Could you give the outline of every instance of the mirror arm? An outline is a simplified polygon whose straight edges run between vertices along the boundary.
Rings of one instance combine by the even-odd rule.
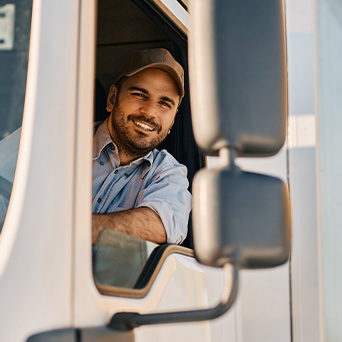
[[[215,307],[208,309],[174,312],[170,312],[150,314],[142,314],[131,312],[123,312],[114,314],[108,326],[111,329],[124,331],[131,330],[137,327],[145,325],[188,322],[202,321],[214,319],[222,315],[230,309],[236,298],[238,290],[238,266],[233,265],[233,269],[232,286],[230,292],[228,285],[224,290],[220,303]],[[230,268],[231,264],[227,264],[223,267],[227,278],[229,278],[231,272]]]
[[[237,157],[237,151],[235,147],[233,146],[229,146],[231,147],[224,147],[220,148],[218,152],[219,152],[220,163],[221,167],[226,168],[228,168],[232,170],[237,168],[239,169],[235,162],[235,158]]]

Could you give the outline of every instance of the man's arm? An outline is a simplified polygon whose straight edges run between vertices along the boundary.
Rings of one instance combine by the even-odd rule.
[[[109,229],[137,237],[141,239],[157,243],[165,243],[167,238],[163,223],[160,218],[152,209],[145,207],[140,207],[134,209],[122,211],[114,213],[102,214],[98,215],[94,214],[92,216],[92,243],[95,244],[100,233],[105,229]]]

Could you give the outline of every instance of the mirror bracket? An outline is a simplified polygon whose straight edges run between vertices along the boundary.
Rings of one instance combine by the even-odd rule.
[[[204,321],[213,319],[219,317],[229,310],[233,304],[236,298],[238,290],[238,265],[225,264],[223,268],[226,276],[226,279],[231,277],[231,267],[233,265],[231,289],[228,285],[224,287],[224,292],[220,301],[219,304],[212,308],[206,309],[193,310],[176,312],[170,312],[150,314],[141,314],[134,312],[122,312],[114,314],[108,326],[111,329],[121,331],[125,331],[132,330],[137,327],[147,325],[158,324],[175,323]]]
[[[235,160],[237,153],[236,149],[233,147],[223,147],[219,149],[219,155],[221,167],[226,168],[233,168],[236,166],[235,161]]]

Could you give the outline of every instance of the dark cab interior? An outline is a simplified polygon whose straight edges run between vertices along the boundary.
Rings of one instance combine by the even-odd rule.
[[[110,0],[98,0],[98,24],[97,37],[95,95],[95,121],[102,121],[110,114],[105,110],[107,93],[111,84],[115,82],[120,70],[132,52],[143,49],[160,47],[168,49],[177,61],[183,66],[185,73],[185,95],[176,117],[175,123],[168,137],[158,148],[167,150],[181,163],[187,166],[190,189],[195,172],[204,166],[204,159],[195,143],[192,130],[189,93],[187,38],[186,34],[179,29],[152,1]],[[190,218],[188,238],[182,244],[186,247],[193,247],[192,239],[191,220]]]

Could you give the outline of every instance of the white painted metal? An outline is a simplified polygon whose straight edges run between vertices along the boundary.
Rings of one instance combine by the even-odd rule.
[[[316,163],[317,145],[315,108],[314,41],[314,2],[310,0],[287,0],[287,9],[289,92],[289,112],[290,116],[289,129],[289,174],[292,210],[293,224],[293,240],[291,268],[293,341],[297,342],[306,341],[314,342],[323,341],[323,322],[321,318],[321,300],[319,242],[317,210]]]
[[[26,341],[27,336],[35,332],[71,325],[71,252],[74,154],[76,69],[78,41],[78,0],[51,1],[47,0],[35,0],[33,6],[32,27],[26,101],[16,175],[7,217],[0,238],[0,291],[1,313],[0,329],[2,341],[11,342]]]
[[[316,51],[317,83],[316,91],[317,97],[318,145],[319,150],[317,168],[318,172],[319,222],[321,237],[324,298],[323,312],[325,325],[325,332],[324,337],[326,342],[336,342],[342,340],[342,275],[341,271],[342,257],[342,227],[342,191],[341,172],[342,168],[341,147],[342,107],[342,65],[341,61],[342,47],[342,5],[341,1],[321,0],[316,0]]]

